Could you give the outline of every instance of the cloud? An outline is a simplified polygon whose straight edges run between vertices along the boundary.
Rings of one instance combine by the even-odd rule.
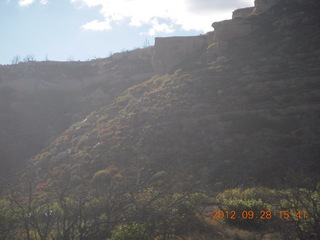
[[[248,7],[253,6],[254,0],[230,0],[226,1],[220,0],[163,0],[159,1],[143,0],[69,0],[73,3],[78,4],[83,7],[100,7],[100,13],[104,19],[103,23],[95,20],[84,25],[82,27],[87,30],[107,30],[111,29],[113,23],[120,23],[129,22],[129,25],[139,27],[143,25],[149,25],[150,27],[146,34],[150,35],[154,35],[160,32],[171,33],[176,29],[201,31],[205,32],[213,30],[211,26],[212,22],[231,18],[232,12],[234,10],[241,7]]]
[[[28,6],[34,3],[35,3],[36,0],[19,0],[18,4],[23,7]],[[44,5],[48,4],[49,1],[47,0],[40,0],[40,3]]]
[[[152,27],[149,30],[147,34],[148,35],[153,36],[157,33],[161,33],[159,32],[166,33],[171,33],[175,31],[173,24],[169,25],[165,23],[161,23],[161,25],[158,21],[158,19],[153,19],[151,22]]]
[[[32,4],[32,2],[33,4],[35,0],[21,0],[17,3],[21,6],[28,6]]]
[[[82,26],[83,29],[88,30],[102,31],[111,29],[110,23],[107,21],[102,21],[94,20],[90,22],[89,22]]]
[[[198,1],[194,0],[186,0],[188,6],[194,11],[198,12],[202,12],[207,11],[207,12],[212,11],[210,12],[218,10],[223,11],[223,10],[232,11],[239,7],[248,7],[253,6],[253,1],[249,0],[231,0],[227,1],[217,0],[202,0]]]

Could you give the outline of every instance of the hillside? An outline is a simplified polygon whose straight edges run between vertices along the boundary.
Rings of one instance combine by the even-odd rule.
[[[110,102],[128,87],[144,81],[154,75],[151,62],[152,54],[152,48],[146,49],[138,49],[130,52],[130,57],[128,52],[118,53],[106,59],[99,59],[88,62],[25,62],[13,65],[0,66],[0,109],[1,113],[0,120],[1,135],[0,140],[1,163],[4,167],[0,169],[0,174],[7,177],[20,168],[25,166],[26,160],[40,151],[75,122],[79,121],[92,111]]]
[[[265,239],[319,239],[320,233],[319,225],[320,171],[320,114],[320,21],[318,1],[274,1],[275,5],[262,12],[257,11],[258,7],[238,11],[233,19],[213,24],[214,33],[188,38],[156,39],[156,46],[85,63],[22,63],[15,66],[1,66],[0,91],[4,92],[1,110],[6,113],[0,116],[2,136],[2,161],[6,164],[13,159],[22,164],[16,185],[11,184],[3,199],[2,218],[16,226],[13,234],[9,227],[0,227],[0,234],[23,236],[27,239]],[[221,217],[218,222],[210,218],[217,211],[248,211],[281,213],[291,210],[290,217],[284,219],[232,220]],[[13,83],[18,78],[24,81],[38,79],[37,84],[18,90]],[[18,72],[24,65],[31,72],[29,77]],[[26,164],[20,158],[33,156]],[[309,214],[301,221],[300,211]],[[23,222],[13,216],[23,216]],[[18,209],[9,207],[16,204]]]
[[[71,162],[67,165],[74,166],[85,156],[90,157],[91,177],[96,170],[112,165],[126,169],[140,161],[139,165],[146,170],[153,169],[146,176],[168,165],[168,169],[182,168],[187,170],[189,165],[194,178],[213,184],[221,181],[229,186],[238,184],[240,179],[242,184],[258,184],[270,186],[284,183],[290,172],[303,171],[301,177],[306,174],[318,174],[319,140],[319,82],[318,77],[320,73],[319,52],[319,28],[316,22],[318,18],[300,7],[290,9],[278,9],[260,16],[252,16],[249,20],[257,29],[245,37],[229,41],[227,48],[217,53],[207,46],[196,59],[192,56],[173,73],[165,75],[157,75],[147,81],[129,88],[112,103],[93,112],[83,120],[73,126],[44,150],[50,153],[50,158],[42,159],[36,156],[38,164],[58,166],[66,159],[56,160],[61,151]],[[302,13],[305,22],[299,24]],[[310,39],[307,45],[303,39]],[[239,167],[243,170],[240,174]]]

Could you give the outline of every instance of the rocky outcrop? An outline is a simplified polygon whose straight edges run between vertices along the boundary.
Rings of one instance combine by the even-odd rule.
[[[280,1],[278,0],[255,0],[254,5],[255,5],[254,8],[253,13],[260,13],[264,12],[268,10],[272,7],[277,3]]]
[[[192,36],[190,37],[179,37],[157,38],[155,40],[155,50],[153,60],[153,66],[156,73],[160,74],[169,72],[175,68],[178,65],[203,47],[206,43],[206,36]]]
[[[248,7],[246,8],[235,9],[237,10],[233,11],[232,18],[232,19],[237,18],[241,17],[239,18],[241,18],[245,17],[249,15],[253,12],[254,8],[255,7]]]
[[[241,37],[248,35],[252,31],[254,27],[253,26],[248,19],[236,18],[235,19],[218,22],[213,23],[212,26],[214,29],[214,41],[218,42],[225,41],[229,41],[229,40]]]
[[[265,12],[271,8],[279,2],[279,0],[255,0],[254,7],[243,8],[235,10],[232,16],[232,20],[227,20],[219,22],[215,22],[211,25],[214,29],[214,41],[219,42],[223,42],[245,36],[252,32],[254,28],[253,24],[249,20],[244,18],[252,14],[259,14]]]
[[[212,42],[218,42],[219,44],[215,51],[224,51],[228,46],[230,40],[240,38],[252,33],[255,27],[249,19],[245,18],[252,14],[259,14],[268,10],[280,1],[278,0],[255,0],[255,6],[251,7],[238,9],[233,12],[232,19],[219,22],[214,22],[212,25],[215,31],[202,36],[184,37],[155,38],[155,42],[153,64],[154,69],[157,74],[161,74],[169,72],[186,60],[204,46],[208,45]]]

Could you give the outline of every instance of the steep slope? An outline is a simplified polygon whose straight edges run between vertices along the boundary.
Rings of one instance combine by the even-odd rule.
[[[99,59],[86,62],[25,62],[14,65],[0,66],[0,130],[1,134],[0,143],[1,165],[0,176],[5,177],[11,176],[17,170],[25,165],[25,161],[33,155],[40,151],[75,122],[80,120],[97,108],[109,103],[122,92],[129,87],[146,80],[154,75],[151,63],[152,48],[146,48],[115,54],[106,59]]]
[[[215,35],[212,42],[204,41],[205,45],[188,54],[176,64],[171,62],[162,69],[171,69],[167,74],[154,76],[148,80],[137,79],[137,84],[125,85],[125,90],[111,102],[92,112],[81,121],[74,124],[29,161],[29,167],[23,170],[17,184],[10,187],[0,215],[8,223],[15,222],[14,232],[0,227],[0,233],[17,234],[26,239],[143,239],[315,239],[320,233],[317,221],[319,214],[320,128],[319,123],[320,97],[320,50],[319,1],[280,1],[266,12],[253,14],[216,24]],[[289,218],[259,219],[217,219],[226,221],[216,221],[212,214],[218,210],[248,214],[253,209],[257,212],[280,213]],[[229,30],[237,27],[245,23],[245,33],[232,34]],[[227,230],[224,222],[237,228]],[[301,212],[307,213],[309,218],[301,219]],[[289,210],[296,211],[295,217],[289,216]],[[106,68],[106,75],[113,68]],[[123,77],[130,77],[131,70]],[[124,72],[122,65],[117,70]],[[165,44],[160,48],[166,51]],[[13,216],[22,216],[18,220]],[[228,31],[222,30],[227,25]]]
[[[298,179],[301,185],[312,183],[319,170],[319,94],[320,54],[318,17],[314,8],[298,4],[284,5],[279,4],[274,10],[258,16],[249,16],[248,20],[256,30],[244,37],[228,41],[228,47],[222,50],[218,46],[216,50],[209,49],[196,59],[190,59],[182,65],[183,70],[179,70],[170,75],[156,76],[148,81],[130,88],[116,99],[114,103],[90,114],[86,119],[72,127],[56,140],[40,155],[35,158],[35,167],[45,173],[44,169],[61,168],[77,168],[73,174],[82,175],[84,168],[89,179],[98,171],[109,166],[115,166],[124,171],[135,172],[136,180],[145,184],[154,173],[164,170],[174,173],[182,169],[192,182],[211,188],[215,185],[234,186],[239,184],[275,186],[281,184],[293,184]]]

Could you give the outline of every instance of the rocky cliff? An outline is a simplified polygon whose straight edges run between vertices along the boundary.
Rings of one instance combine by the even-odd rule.
[[[160,73],[161,74],[169,72],[178,67],[181,62],[186,60],[192,57],[195,52],[199,52],[205,45],[206,41],[205,37],[197,36],[192,37],[181,37],[159,38],[155,38],[155,51],[153,61],[153,65],[156,73]]]
[[[206,114],[187,110],[172,110],[159,108],[165,110],[164,117],[172,111],[184,112],[185,116],[167,117],[171,122],[163,124],[169,128],[176,124],[183,129],[196,129],[195,136],[204,130],[197,129],[201,121],[225,127],[214,129],[224,136],[227,126],[237,123],[237,117],[245,129],[248,123],[252,121],[263,128],[264,124],[276,127],[292,126],[289,136],[287,131],[283,138],[302,143],[296,135],[301,133],[317,140],[316,136],[305,133],[309,131],[316,133],[318,128],[315,122],[318,104],[317,79],[319,67],[319,29],[315,23],[318,19],[315,13],[319,9],[316,1],[305,2],[297,1],[256,1],[254,8],[236,10],[234,19],[214,23],[214,32],[202,36],[161,38],[156,39],[154,47],[116,54],[106,59],[95,60],[86,63],[76,62],[61,63],[55,62],[32,62],[0,67],[1,112],[1,146],[2,160],[7,168],[16,164],[23,165],[24,160],[44,147],[73,123],[84,118],[85,115],[116,100],[116,108],[128,105],[124,110],[141,104],[145,101],[143,97],[137,97],[138,92],[130,92],[118,97],[125,89],[144,82],[156,73],[172,73],[180,68],[192,77],[190,83],[181,83],[189,86],[196,79],[203,82],[202,86],[213,90],[199,95],[215,99],[213,109],[220,109]],[[151,91],[150,80],[145,95],[150,102],[157,100],[159,96]],[[213,104],[196,97],[191,101],[194,106],[207,106]],[[181,97],[179,93],[171,93],[164,93],[170,99],[177,94]],[[180,92],[193,92],[191,87]],[[143,85],[135,88],[145,92]],[[213,86],[206,85],[211,77]],[[308,129],[302,126],[303,122],[309,125]],[[269,135],[276,139],[277,133]],[[163,80],[154,80],[156,85]],[[176,79],[179,75],[172,75],[172,79]],[[98,113],[97,117],[108,115]],[[173,105],[168,101],[164,106]],[[202,115],[198,120],[193,116]],[[182,137],[188,133],[180,132]],[[303,80],[298,80],[302,73]],[[220,150],[211,154],[217,155]],[[303,44],[307,38],[309,43]],[[212,143],[217,140],[207,140]],[[9,171],[2,168],[4,173]],[[182,158],[191,158],[187,157],[189,153]]]
[[[258,26],[255,21],[255,17],[269,11],[272,7],[279,8],[284,8],[292,3],[287,1],[271,0],[256,0],[253,7],[238,9],[233,12],[232,19],[213,23],[214,32],[210,32],[202,36],[182,37],[156,38],[155,43],[155,50],[153,60],[153,65],[155,72],[161,74],[173,71],[192,59],[198,57],[197,54],[204,51],[210,44],[215,43],[220,49],[216,51],[224,51],[228,46],[229,42],[248,35],[254,32]],[[305,5],[304,1],[294,0],[292,4]]]
[[[181,62],[181,69],[175,70],[171,61],[173,74],[156,76],[146,81],[129,88],[116,98],[114,102],[91,114],[66,132],[52,143],[44,152],[35,158],[35,168],[44,169],[51,168],[65,162],[73,169],[78,161],[87,161],[88,178],[94,175],[97,169],[113,165],[125,173],[130,165],[138,171],[139,178],[135,181],[148,182],[149,177],[157,171],[174,171],[178,168],[184,169],[199,185],[213,187],[215,183],[222,182],[227,187],[240,181],[244,184],[258,183],[264,185],[284,184],[288,181],[294,181],[294,176],[289,172],[304,169],[301,182],[308,181],[303,175],[316,176],[319,169],[319,103],[319,82],[320,34],[318,22],[319,17],[315,9],[319,4],[315,2],[304,5],[298,2],[292,3],[283,2],[271,11],[246,19],[236,18],[227,22],[221,22],[221,29],[214,29],[219,33],[211,48],[202,47],[207,42],[199,37],[158,39],[155,48],[155,60],[160,56],[158,51],[161,49],[166,60],[169,46],[176,50],[179,56],[187,56],[187,52],[179,49],[180,41],[183,49],[189,46],[194,58],[189,61]],[[232,31],[222,29],[224,25],[238,24],[243,21],[253,28],[252,32],[228,38]],[[221,41],[229,42],[225,49],[219,49]],[[81,174],[82,169],[74,169],[74,174]],[[140,170],[135,168],[146,169],[142,177]],[[66,158],[57,157],[62,152]]]
[[[161,74],[170,72],[194,58],[198,57],[197,53],[201,52],[213,42],[220,43],[220,50],[226,47],[228,41],[245,36],[252,32],[255,27],[253,23],[250,19],[247,19],[248,16],[260,14],[267,11],[279,2],[276,0],[257,0],[254,7],[238,9],[233,12],[232,20],[227,20],[213,23],[214,32],[210,32],[202,36],[182,37],[158,38],[155,39],[155,50],[153,60],[153,65],[155,72]]]
[[[3,177],[11,162],[17,163],[26,162],[14,181],[3,181],[7,187],[0,204],[0,238],[7,239],[88,239],[229,239],[314,239],[319,236],[320,170],[320,114],[320,29],[319,0],[305,2],[296,0],[274,2],[257,0],[254,13],[246,16],[247,10],[238,11],[238,17],[215,24],[214,34],[187,38],[158,38],[154,47],[114,55],[108,58],[82,63],[28,63],[15,66],[1,66],[0,145]],[[225,212],[227,208],[241,212],[272,210],[273,214],[285,210],[306,212],[309,218],[302,218],[299,214],[287,219],[220,219],[216,222],[212,214],[216,211]],[[67,86],[69,80],[76,85],[75,89],[66,87],[63,92],[58,85]],[[34,154],[27,162],[18,159]],[[22,80],[28,83],[20,86],[13,83]],[[151,62],[160,74],[155,75]],[[82,66],[87,68],[83,79]]]

